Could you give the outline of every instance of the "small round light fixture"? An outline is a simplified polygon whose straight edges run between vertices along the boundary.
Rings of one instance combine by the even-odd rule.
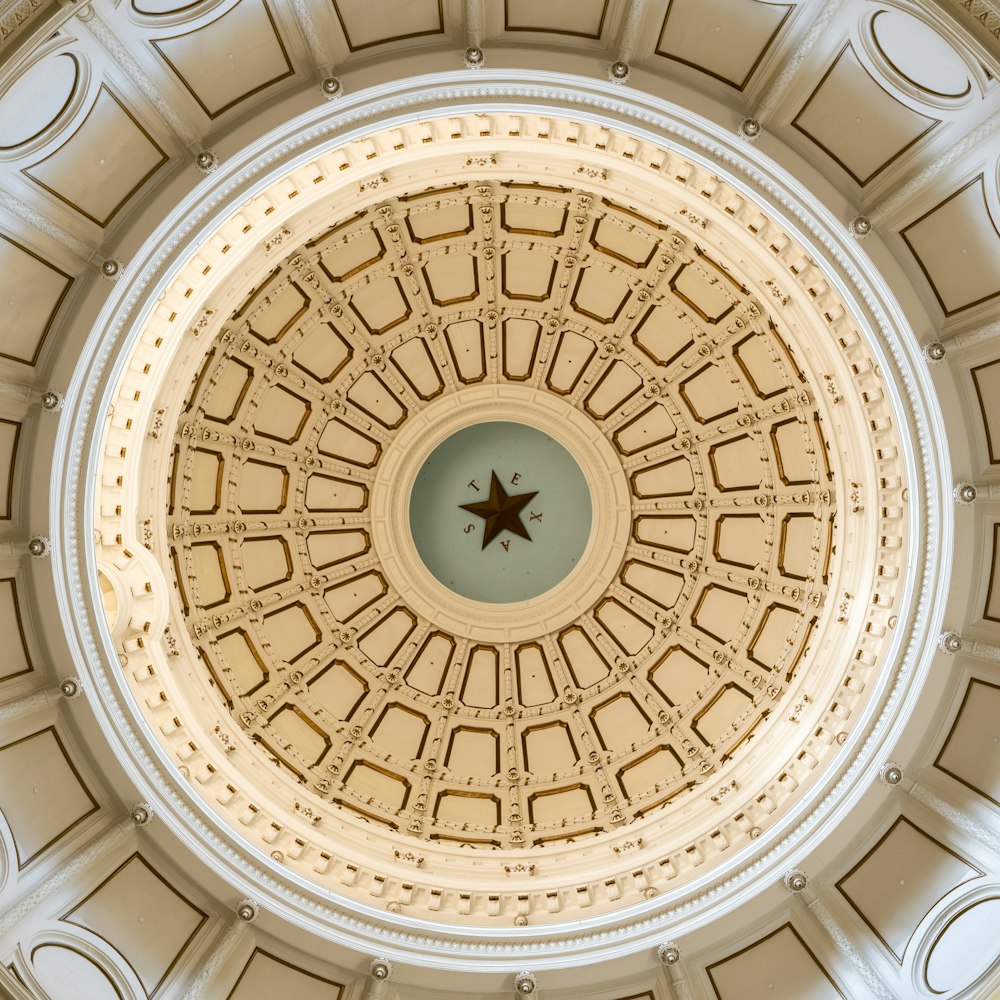
[[[123,262],[116,258],[112,257],[104,260],[100,265],[100,274],[108,281],[116,281],[120,276],[124,268]]]
[[[341,96],[343,92],[343,86],[342,81],[338,78],[333,76],[324,78],[321,84],[321,91],[325,99],[330,100]]]
[[[65,678],[59,682],[59,690],[62,697],[68,700],[72,700],[78,697],[81,692],[81,685],[79,680],[76,676]]]
[[[806,887],[808,883],[808,879],[804,872],[798,869],[793,869],[785,875],[783,881],[786,887],[790,892],[797,893],[802,892]]]
[[[939,342],[931,342],[924,349],[924,353],[925,357],[929,363],[934,364],[942,362],[946,356],[946,349],[945,345]]]
[[[657,957],[661,964],[665,966],[673,966],[679,961],[681,956],[679,948],[670,941],[659,946],[657,950]]]
[[[48,390],[43,392],[40,398],[40,403],[42,408],[50,412],[57,412],[62,409],[65,401],[63,394],[53,390]]]
[[[519,996],[527,996],[533,994],[537,988],[537,979],[531,972],[521,972],[515,977],[514,984],[515,993]]]
[[[203,149],[196,154],[194,158],[195,165],[199,171],[208,174],[217,169],[219,161],[215,153],[209,150]]]
[[[903,769],[899,764],[890,761],[883,765],[879,772],[879,778],[882,783],[889,786],[894,786],[901,782],[903,775]]]
[[[369,975],[373,980],[380,981],[388,980],[392,974],[392,966],[389,960],[385,958],[379,957],[372,960],[369,966]]]
[[[953,493],[955,500],[959,503],[965,505],[971,505],[977,498],[978,493],[977,488],[974,484],[966,482],[956,484]]]
[[[463,61],[466,68],[473,69],[477,69],[482,68],[485,64],[485,53],[481,47],[473,45],[466,48],[463,53]]]
[[[143,827],[149,824],[153,816],[153,810],[150,804],[145,802],[140,802],[131,807],[129,813],[129,817],[133,824],[138,827]]]
[[[624,84],[628,82],[631,74],[631,68],[628,63],[622,60],[616,60],[609,65],[608,72],[608,78],[612,83],[619,84]]]
[[[29,554],[35,558],[43,558],[49,555],[51,548],[49,539],[43,536],[34,536],[28,542],[27,547]]]
[[[236,916],[238,920],[244,923],[254,923],[259,915],[259,905],[256,901],[246,898],[238,903],[235,909]]]
[[[848,228],[852,236],[858,239],[862,239],[869,235],[873,230],[873,226],[869,217],[862,215],[858,215],[851,219],[848,224]]]
[[[962,650],[963,643],[961,635],[952,631],[944,632],[939,638],[938,643],[940,649],[949,654],[956,654]]]
[[[757,139],[762,131],[762,126],[760,121],[755,118],[749,117],[742,120],[737,130],[740,137],[745,140],[751,142]]]

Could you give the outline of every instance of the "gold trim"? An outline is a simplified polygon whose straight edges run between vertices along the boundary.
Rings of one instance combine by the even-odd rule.
[[[310,680],[306,684],[306,689],[310,697],[314,699],[330,717],[345,722],[349,721],[360,707],[370,692],[370,687],[367,680],[346,661],[341,659],[334,659],[324,667]],[[312,686],[317,683],[335,666],[349,674],[361,685],[362,691],[349,710],[344,716],[335,715],[326,705],[318,695],[314,695],[311,690]]]
[[[591,390],[583,400],[583,409],[591,416],[598,420],[605,420],[609,414],[623,406],[644,387],[642,379],[626,362],[620,359],[615,359],[598,378]],[[602,413],[595,411],[590,405],[590,401],[613,371],[620,366],[640,380],[633,390],[620,398]]]
[[[386,248],[379,231],[373,227],[369,227],[366,232],[374,235],[379,246],[379,252],[374,256],[343,273],[338,275],[333,274],[327,267],[324,261],[324,255],[332,251],[332,247],[324,246],[319,255],[318,262],[320,268],[331,282],[338,283],[348,280],[381,260],[385,256]],[[331,235],[343,226],[331,227],[325,235]],[[341,239],[340,243],[344,246],[348,246],[350,241]],[[356,218],[367,213],[360,213]],[[310,247],[315,244],[306,244]]]
[[[993,523],[993,542],[989,582],[982,616],[985,620],[992,621],[1000,621],[1000,617],[990,616],[988,613],[992,599],[993,590],[997,574],[997,564],[998,544],[1000,544],[1000,521]]]
[[[259,587],[254,587],[247,583],[248,588],[256,593],[260,593],[280,584],[288,582],[292,579],[294,570],[290,547],[286,538],[280,534],[274,535],[254,536],[244,539],[240,545],[240,555],[244,576],[246,576],[245,563],[243,559],[243,551],[246,546],[267,541],[279,541],[283,549],[285,560],[285,575]]]
[[[438,629],[435,629],[428,633],[403,676],[407,684],[413,689],[431,697],[436,697],[440,695],[443,686],[454,657],[457,644],[453,636]],[[451,645],[446,661],[441,669],[437,689],[432,691],[421,688],[409,680],[410,673],[419,666],[422,657],[430,642],[438,637],[444,639]]]
[[[220,568],[223,586],[225,593],[223,597],[209,604],[196,604],[203,610],[209,610],[221,606],[229,601],[232,596],[232,591],[228,568],[225,559],[224,551],[221,545],[217,540],[212,539],[207,541],[193,543],[188,548],[188,554],[192,559],[195,549],[211,548],[215,550]]]
[[[564,330],[560,335],[556,348],[546,372],[545,383],[553,393],[563,396],[571,395],[590,366],[598,350],[597,345],[589,338],[574,331]],[[583,362],[570,385],[566,389],[556,387],[552,381],[553,374],[557,368],[559,357],[567,337],[571,333],[588,342],[590,346],[587,356]]]
[[[475,384],[483,381],[487,375],[487,351],[483,323],[473,319],[468,319],[449,323],[444,329],[444,336],[455,374],[462,383],[466,385]],[[462,368],[455,351],[450,331],[453,326],[469,322],[476,323],[478,327],[480,358],[479,356],[480,374],[474,376],[466,377],[462,374]],[[451,304],[458,301],[468,301],[465,299],[450,300],[446,303],[440,303],[435,298],[434,302],[438,305]],[[478,275],[477,279],[476,295],[478,295]]]
[[[731,302],[721,313],[713,317],[706,313],[694,300],[690,298],[677,288],[677,281],[688,267],[694,267],[694,273],[704,277],[694,265],[693,261],[682,263],[671,276],[668,282],[668,286],[672,294],[687,306],[699,318],[708,325],[716,325],[730,314],[735,308],[735,304]],[[742,291],[747,291],[733,281],[730,275],[712,259],[703,253],[699,252],[698,257],[706,261],[726,279]]]
[[[610,317],[605,317],[589,311],[578,304],[577,297],[583,281],[589,272],[592,265],[587,265],[580,268],[577,280],[570,297],[570,304],[574,311],[604,325],[610,325],[614,324],[631,298],[632,290],[626,281],[626,289],[623,297]]]
[[[590,803],[591,816],[597,811],[597,806],[590,786],[582,781],[571,785],[548,789],[533,793],[527,797],[528,814],[530,823],[535,825],[534,806],[537,800],[578,790],[584,791]],[[560,834],[559,839],[563,838],[567,834]]]
[[[361,758],[353,761],[345,774],[343,781],[343,787],[357,794],[362,794],[348,784],[352,773],[360,767],[365,767],[392,779],[403,786],[404,792],[402,801],[396,810],[397,814],[405,809],[413,786],[405,776],[387,769],[366,758]],[[371,816],[380,822],[390,824],[395,830],[396,826],[386,819],[377,816]],[[388,808],[389,803],[381,803]]]
[[[279,504],[276,508],[253,508],[239,507],[241,512],[247,514],[277,514],[282,512],[287,504],[290,478],[288,470],[284,465],[251,458],[244,461],[244,466],[252,464],[280,470],[283,477],[283,481]]]
[[[307,766],[314,768],[318,766],[329,751],[332,744],[330,735],[302,710],[298,705],[286,702],[277,708],[275,712],[267,718],[269,727],[278,716],[287,711],[291,712],[295,715],[310,729],[323,739],[325,745],[316,760]],[[290,744],[291,748],[301,753],[303,753],[297,744]]]
[[[444,391],[445,385],[442,379],[436,362],[424,338],[420,337],[414,337],[393,349],[389,356],[391,361],[413,393],[422,401],[426,402],[434,399]],[[417,387],[410,377],[405,367],[396,359],[394,354],[402,348],[413,344],[419,344],[423,349],[430,367],[438,384],[438,388],[428,396],[419,391]]]
[[[540,250],[507,250],[501,254],[500,264],[501,274],[501,290],[504,296],[513,301],[522,301],[543,302],[550,298],[554,285],[559,261],[546,254],[541,255],[548,256],[551,263],[550,273],[546,290],[541,295],[515,293],[510,291],[507,284],[507,274],[506,261],[511,252],[536,253],[542,254]]]
[[[312,410],[310,401],[280,384],[273,384],[267,389],[268,394],[273,391],[283,392],[304,405],[304,411],[298,425],[290,437],[283,437],[262,431],[256,427],[256,412],[253,427],[253,432],[256,436],[290,445],[295,443],[301,435],[311,416]]]
[[[495,647],[478,644],[471,647],[464,665],[464,674],[459,694],[459,701],[471,708],[479,708],[486,709],[495,708],[499,703],[500,679],[499,654]],[[494,700],[491,706],[469,704],[465,697],[469,679],[470,669],[473,659],[481,650],[493,656],[494,662],[493,676],[494,680]]]
[[[225,354],[213,370],[212,375],[221,375],[226,367],[230,364],[234,364],[246,370],[246,377],[231,411],[228,416],[216,416],[209,413],[207,407],[211,407],[212,399],[211,395],[199,403],[199,408],[207,419],[227,426],[235,420],[238,413],[255,378],[255,372],[252,366],[238,358]],[[206,364],[197,377],[197,382],[192,392],[192,404],[194,403],[195,395],[201,387],[201,383],[212,363],[214,351],[206,358]],[[212,389],[217,388],[218,383],[212,383]]]
[[[591,231],[589,243],[595,250],[636,269],[644,269],[649,265],[661,245],[661,241],[651,238],[652,246],[645,259],[641,261],[634,260],[599,243],[598,238],[600,227],[610,217],[606,216],[597,220]]]
[[[329,384],[352,360],[354,355],[354,347],[332,323],[328,321],[324,324],[328,327],[330,331],[346,348],[346,356],[326,378],[320,378],[318,374],[314,372],[301,362],[297,360],[295,356],[297,351],[302,345],[302,340],[291,352],[291,363],[300,370],[306,373],[319,385]]]
[[[194,456],[200,454],[215,456],[217,461],[216,474],[214,503],[212,507],[205,509],[188,507],[187,512],[191,515],[215,515],[220,508],[222,501],[222,494],[224,482],[225,462],[224,457],[221,453],[207,448],[195,447],[189,450],[188,472],[189,476],[194,462]]]
[[[222,640],[232,635],[239,634],[243,637],[244,641],[261,672],[261,681],[247,690],[238,692],[241,697],[248,697],[254,694],[268,683],[270,675],[267,665],[261,656],[248,630],[240,625],[228,631],[215,635],[215,641],[216,645]],[[220,649],[220,655],[222,659],[227,659]]]
[[[749,597],[745,592],[713,582],[705,586],[701,592],[697,602],[690,614],[692,625],[700,631],[709,636],[722,645],[727,645],[729,641],[713,633],[703,626],[698,624],[697,617],[709,593],[715,590],[719,590],[743,598],[749,604]],[[746,610],[741,616],[740,625],[746,613]]]
[[[323,591],[323,599],[328,604],[327,595],[352,583],[356,583],[363,580],[367,577],[375,577],[381,586],[381,592],[356,608],[343,620],[338,619],[342,624],[346,624],[370,607],[384,598],[389,591],[389,586],[383,574],[378,569],[369,569],[355,576],[342,578],[337,581]]]
[[[261,624],[266,630],[266,621],[276,615],[297,607],[301,610],[307,621],[312,627],[315,641],[311,645],[307,646],[294,656],[288,659],[288,664],[294,664],[303,656],[314,649],[321,643],[323,635],[322,630],[312,615],[308,606],[303,601],[299,600],[279,607],[262,615]]]
[[[541,339],[541,325],[538,321],[524,317],[507,317],[503,320],[502,329],[503,363],[502,367],[504,376],[507,380],[519,382],[530,380],[534,371]],[[511,319],[521,319],[525,321],[535,323],[536,329],[534,344],[528,365],[523,375],[514,375],[507,367],[508,359],[507,323]]]
[[[342,483],[353,488],[362,490],[362,498],[358,506],[324,507],[314,507],[304,504],[305,509],[312,513],[360,512],[367,508],[369,499],[369,489],[366,484],[326,473],[314,472],[307,477],[304,496],[308,496],[308,484],[312,479],[323,480]]]
[[[761,562],[746,563],[733,559],[727,559],[722,556],[720,550],[721,530],[727,519],[736,521],[750,519],[756,519],[763,526],[764,522],[759,514],[743,514],[721,513],[715,522],[712,549],[712,553],[717,562],[738,566],[747,569],[756,569]]]
[[[522,730],[520,737],[523,757],[526,770],[536,775],[543,773],[542,769],[531,766],[527,740],[531,734],[549,729],[561,728],[568,742],[574,758],[573,768],[581,763],[581,757],[574,741],[568,723],[562,719],[552,721],[529,726]],[[498,749],[498,764],[497,769],[499,772],[499,746]]]
[[[357,638],[357,647],[371,662],[381,667],[387,666],[397,655],[417,626],[417,618],[408,608],[398,605],[384,617],[377,620],[373,626]],[[381,664],[361,648],[364,640],[374,634],[376,630],[387,624],[397,615],[402,615],[410,619],[410,627],[400,639],[398,643],[386,657]]]
[[[340,418],[334,416],[324,428],[324,432],[331,422],[346,428],[352,433],[374,445],[375,455],[371,461],[364,463],[336,452],[321,448],[317,439],[316,449],[320,454],[337,459],[359,468],[370,469],[376,466],[382,453],[382,444],[378,439],[374,438]]]
[[[450,731],[448,746],[445,756],[444,764],[445,768],[454,771],[451,767],[451,758],[454,746],[455,738],[458,734],[465,732],[491,735],[494,739],[494,769],[493,776],[499,775],[501,758],[500,749],[500,735],[496,730],[486,727],[478,727],[463,725],[458,725]],[[455,771],[456,774],[464,774],[468,772]]]

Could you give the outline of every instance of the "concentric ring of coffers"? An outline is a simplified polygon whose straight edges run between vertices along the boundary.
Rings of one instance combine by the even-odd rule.
[[[325,206],[268,226],[278,198],[335,177],[328,154],[249,203],[191,261],[148,323],[135,359],[153,354],[191,286],[259,225],[236,280],[197,293],[149,418],[140,461],[124,462],[126,405],[104,443],[108,470],[168,469],[114,525],[101,523],[108,588],[125,597],[122,581],[139,572],[162,620],[143,621],[141,597],[111,623],[145,714],[207,805],[284,866],[351,897],[384,899],[391,910],[478,923],[502,912],[544,923],[572,917],[581,907],[618,908],[682,884],[771,826],[836,755],[880,668],[904,561],[905,481],[883,376],[826,277],[778,224],[719,179],[674,153],[643,146],[640,167],[662,157],[653,186],[637,182],[635,139],[617,184],[598,166],[574,166],[581,154],[528,143],[515,171],[487,152],[446,177],[414,164],[341,189],[352,211]],[[395,437],[433,401],[491,385],[525,386],[581,413],[613,448],[630,493],[631,521],[625,554],[604,595],[554,632],[496,644],[470,642],[409,607],[384,574],[369,522],[372,488]],[[865,500],[878,494],[882,518]]]

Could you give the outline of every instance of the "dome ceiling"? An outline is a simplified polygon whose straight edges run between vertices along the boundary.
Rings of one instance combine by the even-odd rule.
[[[0,0],[0,786],[0,997],[16,1000],[318,997],[324,1000],[530,995],[562,1000],[755,1000],[766,997],[986,998],[1000,983],[991,935],[1000,887],[997,787],[1000,533],[997,522],[998,97],[1000,16],[995,0],[796,0],[214,0],[76,4]]]
[[[870,696],[889,680],[878,671],[892,632],[906,550],[906,472],[893,445],[895,417],[859,328],[806,252],[725,181],[652,145],[566,119],[544,127],[616,149],[580,166],[579,155],[528,139],[514,179],[484,139],[511,120],[479,117],[475,150],[457,156],[476,179],[446,172],[456,154],[394,153],[365,202],[340,209],[352,181],[278,221],[267,208],[324,175],[336,152],[279,180],[219,230],[246,230],[245,249],[206,239],[160,301],[178,300],[195,325],[179,340],[176,315],[157,308],[140,334],[116,404],[105,443],[100,528],[100,574],[117,597],[108,621],[134,690],[167,751],[211,808],[279,864],[346,895],[376,893],[394,911],[452,919],[552,922],[585,907],[611,910],[677,887],[769,832],[836,759]],[[539,594],[515,602],[466,597],[427,568],[413,511],[415,483],[438,448],[474,429],[522,425],[567,448],[592,514],[580,563]],[[510,568],[561,512],[548,506],[553,469],[511,464],[518,449],[481,446],[481,468],[439,487],[452,515],[443,545]],[[466,504],[487,501],[487,476],[530,498],[525,536],[508,533],[488,549]],[[854,665],[841,653],[833,670],[817,654],[849,637],[864,647]],[[636,169],[611,182],[603,161],[625,158],[657,170],[651,183]],[[197,286],[192,274],[211,275],[215,255],[244,254],[226,277]],[[563,891],[569,870],[587,892],[553,910],[545,895]],[[865,497],[878,492],[884,508],[882,541]],[[515,892],[509,874],[522,871],[534,880]],[[605,178],[600,191],[579,181],[588,172]],[[884,456],[873,463],[872,427]]]

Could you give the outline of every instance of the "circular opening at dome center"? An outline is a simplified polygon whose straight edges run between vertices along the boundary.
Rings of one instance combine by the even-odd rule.
[[[449,436],[431,452],[417,474],[409,499],[409,522],[413,541],[423,563],[440,583],[466,599],[488,603],[510,603],[529,600],[553,588],[577,567],[591,534],[592,510],[589,486],[580,468],[567,449],[540,429],[514,422],[496,421],[470,425]]]

